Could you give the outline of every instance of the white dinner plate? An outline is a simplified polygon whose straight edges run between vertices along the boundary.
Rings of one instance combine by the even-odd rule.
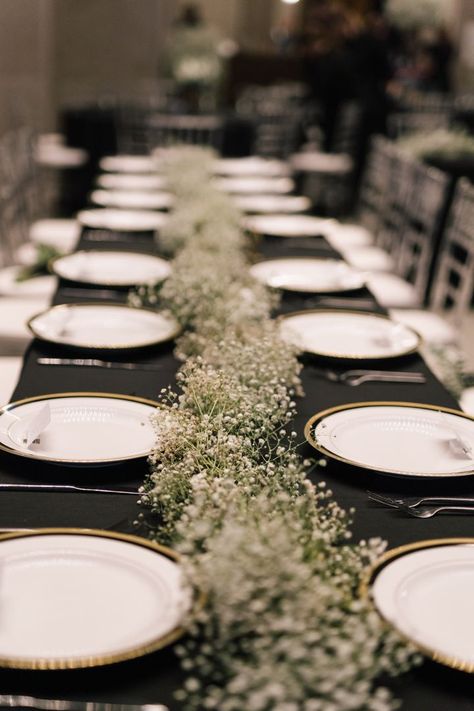
[[[170,263],[158,256],[131,252],[90,250],[92,251],[79,251],[54,260],[51,267],[55,274],[64,279],[89,284],[112,286],[132,286],[148,283],[155,283],[165,280],[171,272]]]
[[[291,192],[295,186],[294,181],[288,177],[255,177],[249,176],[247,177],[224,177],[216,178],[214,183],[217,188],[226,192],[241,194],[263,193],[272,194],[283,194]]]
[[[283,161],[263,158],[256,156],[251,156],[242,158],[235,158],[219,159],[215,161],[213,167],[216,174],[232,176],[264,176],[268,177],[285,176],[289,174],[290,170],[287,164]]]
[[[0,667],[27,669],[68,669],[100,666],[138,657],[165,646],[181,636],[183,619],[192,604],[192,594],[184,585],[182,570],[175,554],[170,550],[138,537],[92,530],[62,529],[45,529],[29,534],[10,534],[0,539],[0,568],[2,572],[2,623],[0,627]]]
[[[180,331],[180,326],[174,318],[160,312],[121,305],[96,303],[98,304],[65,304],[53,307],[35,316],[29,321],[28,326],[35,337],[49,342],[83,348],[102,349],[124,349],[139,348],[164,342],[173,339]]]
[[[2,296],[27,297],[52,297],[57,287],[57,278],[49,275],[43,275],[29,278],[22,281],[16,281],[23,267],[15,266],[11,266],[0,270],[0,293]]]
[[[96,204],[106,207],[145,210],[160,210],[169,209],[175,200],[170,192],[157,192],[134,190],[110,190],[100,189],[94,190],[91,194],[91,201]]]
[[[8,404],[0,409],[0,449],[19,456],[68,466],[100,466],[148,456],[154,445],[157,436],[149,418],[156,411],[157,403],[149,400],[122,395],[91,393],[63,393],[31,398]],[[47,407],[49,422],[31,444],[27,445],[28,424]]]
[[[78,213],[77,217],[80,223],[87,227],[103,229],[108,229],[116,231],[153,231],[161,228],[168,219],[166,214],[160,212],[135,210],[131,210],[107,208],[99,208],[95,209],[85,210]]]
[[[474,616],[472,612],[472,602],[474,598],[474,539],[444,539],[421,542],[390,551],[376,566],[372,577],[371,594],[374,603],[381,616],[425,653],[437,661],[466,672],[474,672]]]
[[[363,276],[340,260],[306,257],[290,257],[261,261],[251,266],[250,272],[256,279],[271,287],[300,292],[321,293],[334,293],[357,289],[362,287],[364,283]]]
[[[97,184],[100,188],[116,190],[162,190],[166,188],[166,180],[163,176],[150,174],[105,173],[97,177]]]
[[[261,194],[263,195],[245,195],[233,196],[233,199],[238,208],[249,213],[273,213],[277,212],[288,213],[297,213],[304,212],[312,207],[310,199],[304,196],[272,195]]]
[[[335,221],[329,218],[319,218],[307,215],[293,214],[294,215],[282,214],[270,214],[266,215],[258,215],[247,217],[244,222],[245,226],[249,229],[260,234],[265,234],[280,237],[311,237],[322,234],[326,234],[329,228]]]
[[[107,156],[101,159],[99,165],[100,169],[109,172],[132,173],[156,173],[156,161],[149,156],[124,155]]]
[[[362,468],[395,475],[413,477],[453,477],[474,474],[474,464],[473,455],[463,451],[463,446],[474,451],[474,419],[459,411],[446,408],[421,404],[388,402],[364,402],[339,406],[316,414],[306,423],[305,436],[311,445],[328,456]]]
[[[349,359],[374,359],[393,358],[415,352],[420,345],[420,337],[413,330],[382,315],[354,311],[316,310],[295,313],[282,317],[280,323],[280,334],[284,340],[295,345],[305,352],[325,357]]]
[[[55,248],[58,252],[65,253],[72,251],[75,247],[79,239],[81,231],[81,226],[76,219],[46,218],[35,221],[31,226],[29,230],[29,238],[33,244],[46,244]]]

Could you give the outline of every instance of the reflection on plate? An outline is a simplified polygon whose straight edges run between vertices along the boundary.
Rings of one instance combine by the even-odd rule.
[[[232,159],[220,159],[215,161],[213,166],[215,174],[234,176],[286,176],[289,172],[289,168],[286,162],[277,160],[267,159],[255,156]]]
[[[174,318],[159,312],[120,305],[99,304],[67,304],[56,306],[32,318],[28,325],[34,336],[49,342],[83,348],[104,349],[124,349],[139,348],[164,342],[176,337],[180,330],[179,324]]]
[[[245,226],[249,229],[260,234],[264,234],[281,237],[312,237],[316,235],[325,234],[329,228],[335,221],[329,218],[319,218],[307,215],[270,214],[268,215],[258,215],[245,218]]]
[[[251,213],[273,213],[278,211],[284,213],[294,213],[303,212],[311,208],[311,203],[310,199],[304,196],[272,195],[263,195],[248,195],[234,196],[234,202],[241,210]]]
[[[167,220],[167,216],[163,213],[150,211],[130,210],[99,208],[79,212],[77,216],[80,223],[85,226],[93,228],[106,229],[117,231],[153,231],[161,228]]]
[[[383,618],[389,622],[423,652],[436,661],[466,672],[474,673],[474,617],[472,613],[472,601],[474,597],[474,538],[461,539],[441,539],[416,543],[398,548],[389,552],[376,563],[371,573],[371,597],[376,608]]]
[[[93,203],[103,206],[130,209],[152,210],[156,209],[161,210],[170,208],[173,203],[173,196],[168,192],[156,192],[133,190],[96,190],[91,193],[91,199]]]
[[[105,173],[97,177],[97,185],[102,188],[116,190],[162,190],[166,188],[166,181],[164,177],[159,175],[147,174],[109,173]]]
[[[69,529],[44,529],[30,534],[8,534],[0,539],[0,567],[2,571],[2,617],[4,621],[0,628],[0,667],[27,669],[69,669],[101,666],[142,656],[169,644],[182,635],[182,621],[192,604],[192,593],[184,586],[182,573],[177,556],[170,550],[139,537],[93,530]]]
[[[335,407],[316,414],[306,424],[305,437],[312,446],[327,456],[362,468],[395,475],[413,477],[454,477],[474,474],[474,462],[472,455],[474,448],[474,419],[460,411],[422,404],[387,402],[362,402]]]
[[[291,178],[285,177],[255,177],[249,176],[247,177],[224,177],[216,178],[214,183],[217,188],[226,192],[246,194],[253,193],[283,194],[291,192],[295,187],[294,182]]]
[[[155,442],[156,435],[149,418],[156,410],[157,402],[124,395],[90,393],[62,393],[35,397],[8,404],[0,409],[0,449],[19,456],[70,466],[100,466],[148,456]],[[45,407],[49,408],[50,421],[28,447],[24,436],[29,424]]]
[[[56,275],[64,279],[89,284],[112,286],[134,286],[139,284],[160,282],[167,278],[171,271],[170,263],[154,255],[130,252],[93,250],[95,251],[81,251],[55,259],[52,263],[52,269]]]
[[[262,261],[255,264],[250,268],[251,274],[258,280],[271,287],[300,292],[321,293],[330,293],[341,292],[361,288],[364,283],[362,275],[340,260],[306,257],[296,258],[292,257]]]
[[[99,165],[100,169],[109,172],[134,173],[152,173],[156,172],[156,162],[149,156],[123,155],[117,155],[113,156],[108,156],[101,159]]]
[[[23,268],[16,266],[12,266],[0,270],[0,293],[2,296],[29,297],[52,297],[57,287],[57,279],[53,276],[44,275],[30,278],[22,281],[16,281]]]
[[[354,311],[316,310],[295,313],[282,317],[280,323],[280,334],[284,340],[295,345],[306,352],[321,356],[334,358],[369,359],[394,358],[416,351],[420,342],[419,336],[411,329],[395,322],[385,316]]]

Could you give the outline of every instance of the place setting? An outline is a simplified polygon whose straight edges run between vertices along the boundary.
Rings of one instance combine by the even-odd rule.
[[[167,216],[164,212],[149,210],[141,210],[137,209],[131,210],[102,207],[100,208],[93,208],[81,211],[76,215],[79,222],[83,227],[120,232],[154,232],[163,227],[167,220]]]
[[[362,289],[365,285],[365,279],[364,274],[352,268],[340,259],[309,257],[283,257],[281,258],[264,260],[257,262],[250,267],[250,273],[254,278],[270,287],[291,292],[310,294],[335,294]]]
[[[172,207],[174,198],[171,193],[162,191],[156,191],[133,189],[134,190],[120,189],[98,189],[91,192],[90,197],[90,201],[97,205],[108,208],[115,208],[128,210],[132,209],[141,210],[160,210],[167,211]]]

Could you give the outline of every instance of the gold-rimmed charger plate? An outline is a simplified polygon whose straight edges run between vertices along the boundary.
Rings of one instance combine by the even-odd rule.
[[[123,304],[114,304],[99,302],[67,304],[54,306],[32,317],[27,323],[27,327],[36,338],[48,342],[80,349],[123,350],[142,348],[166,342],[175,338],[181,332],[181,327],[171,314],[147,309],[137,308]]]
[[[398,547],[386,553],[371,567],[362,583],[360,592],[363,597],[369,597],[374,607],[383,620],[392,626],[420,652],[437,662],[464,672],[474,673],[474,618],[472,614],[472,600],[474,596],[474,537],[425,540]]]
[[[283,257],[256,262],[250,268],[250,273],[254,278],[270,287],[301,293],[341,293],[362,288],[365,282],[362,273],[353,269],[343,261],[329,258],[311,257]]]
[[[172,643],[182,635],[184,618],[204,602],[201,594],[194,595],[184,584],[178,556],[170,549],[136,536],[91,529],[58,528],[44,529],[26,533],[11,533],[0,536],[0,564],[2,571],[2,613],[9,622],[0,626],[0,667],[35,670],[74,669],[103,666],[140,657]]]
[[[168,278],[171,273],[171,266],[169,262],[156,255],[136,252],[113,250],[80,250],[69,254],[57,257],[50,262],[49,266],[51,271],[57,276],[68,281],[97,286],[131,288],[138,285],[159,283]]]
[[[150,418],[156,411],[158,402],[133,396],[108,393],[84,392],[66,392],[32,397],[10,403],[0,408],[0,450],[19,457],[72,467],[88,467],[107,466],[125,461],[146,458],[154,446],[156,434]],[[24,438],[29,424],[45,407],[50,421],[28,447]]]
[[[304,432],[307,440],[314,448],[327,457],[374,472],[413,478],[452,478],[474,474],[474,463],[472,456],[463,452],[458,438],[474,451],[474,419],[460,411],[440,406],[407,402],[373,401],[352,403],[327,409],[312,416],[306,424]]]
[[[384,315],[351,310],[320,309],[300,311],[283,315],[279,318],[280,334],[284,340],[300,348],[303,352],[331,359],[370,360],[389,359],[415,353],[421,345],[421,337],[412,329],[396,322]]]

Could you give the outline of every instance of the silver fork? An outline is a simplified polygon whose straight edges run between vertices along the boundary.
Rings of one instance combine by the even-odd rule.
[[[466,497],[440,496],[410,497],[403,497],[397,498],[391,497],[370,491],[366,491],[369,499],[390,507],[397,508],[401,506],[406,506],[410,508],[413,508],[425,503],[440,504],[471,504],[474,508],[474,498]]]
[[[41,711],[169,711],[168,707],[161,704],[130,704],[95,702],[75,701],[37,698],[29,696],[0,694],[0,707],[12,707],[34,709]]]
[[[411,516],[418,518],[430,518],[441,512],[450,512],[454,513],[459,512],[474,514],[474,506],[431,506],[420,508],[415,508],[403,505],[399,505],[395,508]]]
[[[352,386],[356,386],[368,381],[391,382],[424,383],[426,379],[423,373],[417,372],[392,371],[370,370],[351,370],[339,373],[329,369],[323,370],[317,369],[317,372],[333,382],[338,382]]]

